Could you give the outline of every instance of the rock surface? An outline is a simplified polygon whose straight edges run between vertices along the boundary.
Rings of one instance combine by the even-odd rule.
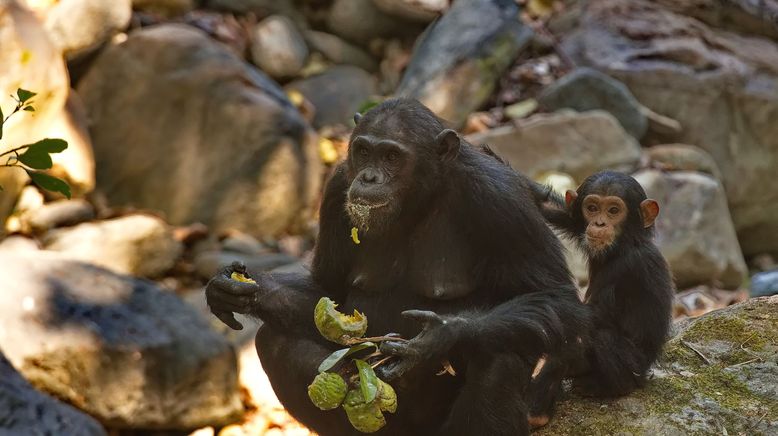
[[[626,397],[612,400],[583,399],[566,392],[557,407],[556,415],[547,427],[534,433],[539,436],[606,435],[695,435],[724,434],[765,435],[778,433],[778,296],[750,300],[744,303],[714,312],[676,325],[677,333],[667,344],[663,358],[645,387]],[[697,349],[704,358],[692,350]]]
[[[285,89],[299,91],[316,109],[312,124],[316,127],[338,124],[349,125],[356,111],[373,95],[377,92],[375,80],[370,74],[356,67],[350,66],[335,66],[320,74],[304,79],[290,83]]]
[[[388,14],[419,22],[426,23],[430,22],[445,12],[449,5],[449,0],[372,0],[375,6],[382,11]]]
[[[616,118],[627,132],[638,140],[645,135],[648,125],[646,118],[642,111],[642,106],[634,97],[625,85],[606,75],[590,68],[579,68],[560,79],[545,89],[538,100],[541,106],[551,111],[560,109],[569,108],[581,112],[600,109],[608,112]]]
[[[62,259],[54,254],[34,253],[26,255],[0,253],[0,274],[3,278],[3,290],[0,294],[0,307],[7,308],[0,320],[0,343],[7,357],[33,385],[78,407],[110,427],[185,429],[230,423],[243,412],[238,396],[235,352],[222,337],[210,329],[207,322],[172,293],[161,290],[148,282],[114,274],[101,268]]]
[[[102,436],[107,434],[100,424],[88,415],[37,391],[16,371],[4,355],[0,352],[0,414],[0,435],[61,435]]]
[[[293,76],[300,72],[305,65],[308,55],[308,48],[303,37],[289,18],[279,15],[274,15],[266,18],[253,27],[251,34],[251,53],[254,63],[273,78],[285,78]]]
[[[725,193],[719,181],[705,174],[690,172],[663,172],[655,170],[637,172],[634,177],[644,188],[648,196],[657,200],[660,205],[660,215],[655,225],[657,234],[656,242],[670,266],[678,288],[682,289],[700,284],[720,283],[725,289],[735,289],[742,285],[748,273],[727,207]]]
[[[740,35],[711,27],[695,19],[674,13],[654,2],[639,0],[602,0],[583,4],[578,27],[563,38],[562,49],[579,64],[591,66],[625,83],[640,102],[654,111],[678,120],[684,129],[677,141],[702,147],[711,154],[720,167],[732,216],[741,245],[746,255],[778,251],[778,184],[774,175],[778,162],[778,124],[774,122],[778,115],[778,42],[766,39]],[[719,18],[708,21],[719,25],[737,17],[718,15],[715,11],[735,5],[735,9],[746,10],[746,5],[756,3],[743,1],[731,2],[704,1],[692,3],[705,14],[702,4],[712,5],[708,11]],[[775,7],[775,2],[766,2],[764,10],[754,12],[753,17],[775,26],[775,15],[769,16],[769,8]]]
[[[102,266],[118,273],[146,277],[157,277],[172,268],[182,251],[181,245],[173,236],[172,230],[159,218],[143,215],[131,215],[123,217],[91,223],[85,223],[72,227],[52,230],[43,237],[43,244],[46,249],[59,252],[64,257]]]
[[[95,211],[91,204],[82,199],[75,199],[71,200],[60,200],[45,204],[38,208],[30,211],[24,218],[33,233],[41,233],[56,227],[70,226],[91,220],[95,217]]]
[[[750,291],[752,297],[757,297],[774,295],[778,294],[778,269],[756,274],[751,278],[751,287]]]
[[[721,174],[717,164],[709,154],[702,149],[696,146],[681,144],[666,144],[654,146],[644,150],[644,160],[643,165],[648,167],[665,171],[689,171],[705,173],[720,181]]]
[[[416,98],[438,115],[458,127],[462,125],[469,114],[479,108],[492,94],[497,80],[511,64],[521,49],[530,41],[532,32],[517,19],[519,9],[515,3],[498,0],[456,1],[446,14],[427,29],[418,42],[409,65],[396,92],[400,96]]]
[[[15,103],[8,95],[14,95],[19,87],[38,93],[33,100],[36,110],[34,117],[27,112],[17,113],[3,127],[3,143],[0,152],[18,146],[39,140],[53,120],[60,115],[69,91],[69,78],[60,50],[51,42],[39,21],[30,11],[15,1],[3,0],[0,4],[0,82],[0,102],[5,116],[9,115]],[[27,180],[27,176],[20,170],[6,169],[0,172],[0,184],[3,188],[0,198],[0,222],[4,222],[12,210],[18,196]]]
[[[126,42],[106,49],[79,84],[79,92],[83,97],[92,121],[91,130],[96,155],[98,184],[113,205],[131,205],[163,212],[173,225],[203,222],[215,231],[233,228],[259,235],[273,235],[294,227],[305,221],[321,183],[316,135],[274,82],[198,30],[182,25],[165,24],[133,32]],[[125,87],[123,83],[143,83],[143,87]]]
[[[195,5],[195,0],[132,0],[133,9],[153,13],[159,14],[170,17],[185,13],[193,9]]]
[[[323,32],[309,30],[304,32],[304,37],[311,49],[320,53],[327,59],[333,63],[338,64],[346,64],[356,66],[372,73],[378,69],[378,64],[372,57],[361,48],[341,39],[337,36]]]
[[[59,0],[46,12],[45,27],[51,38],[62,50],[68,59],[75,59],[94,50],[107,41],[115,34],[125,29],[130,21],[132,9],[132,0]]]
[[[636,166],[640,157],[640,147],[636,140],[626,133],[615,118],[603,111],[591,111],[583,113],[567,111],[551,114],[537,115],[511,125],[467,136],[467,140],[475,145],[487,144],[514,168],[534,179],[546,171],[559,171],[569,174],[579,183],[586,177],[600,170],[606,169],[629,170]]]
[[[327,26],[329,31],[359,45],[367,46],[372,39],[408,33],[409,24],[395,17],[384,13],[374,5],[372,1],[335,0],[330,8],[329,14],[327,18]]]

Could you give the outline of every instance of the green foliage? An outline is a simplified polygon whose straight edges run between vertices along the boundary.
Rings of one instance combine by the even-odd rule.
[[[47,138],[33,143],[13,148],[0,154],[0,158],[8,156],[6,162],[0,165],[6,167],[15,167],[23,169],[29,176],[34,184],[43,189],[54,192],[58,192],[70,199],[71,195],[70,188],[66,182],[60,179],[36,170],[46,170],[51,168],[53,164],[50,154],[63,152],[69,146],[65,140],[53,138]],[[5,117],[0,107],[0,140],[3,136],[3,127],[9,118],[20,111],[35,112],[31,99],[38,94],[19,87],[15,95],[10,96],[17,102],[15,108],[9,115]]]
[[[372,342],[364,342],[353,346],[335,351],[324,360],[320,365],[318,369],[319,372],[325,372],[332,368],[340,362],[346,357],[350,355],[368,348],[373,347],[378,350],[377,345]]]
[[[359,359],[354,359],[359,373],[360,389],[366,403],[372,402],[376,397],[378,390],[379,380],[371,366],[366,362]]]

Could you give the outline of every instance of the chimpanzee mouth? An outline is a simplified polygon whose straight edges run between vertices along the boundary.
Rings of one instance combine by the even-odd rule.
[[[379,203],[372,203],[358,202],[349,200],[346,204],[346,209],[353,223],[362,230],[367,231],[370,226],[372,212],[386,206],[391,202],[389,200]]]

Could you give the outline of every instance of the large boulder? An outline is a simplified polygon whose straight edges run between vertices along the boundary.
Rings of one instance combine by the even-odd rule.
[[[659,3],[674,11],[696,18],[712,26],[741,33],[767,37],[778,40],[778,1],[774,0],[689,0],[655,0]]]
[[[702,147],[711,154],[720,167],[732,216],[742,248],[748,256],[762,252],[778,252],[778,181],[773,175],[778,164],[778,96],[778,43],[763,38],[744,36],[713,28],[693,18],[675,13],[654,2],[642,0],[601,0],[584,3],[577,28],[562,38],[562,49],[578,64],[591,66],[625,83],[640,102],[653,110],[678,120],[683,128],[677,141]],[[740,6],[754,3],[737,1]],[[775,20],[764,14],[763,20]],[[694,2],[696,9],[701,2]]]
[[[449,6],[449,0],[372,0],[375,6],[382,11],[388,14],[404,18],[405,19],[426,23],[430,22],[444,13]]]
[[[531,39],[532,31],[523,25],[518,18],[519,10],[515,2],[503,0],[457,0],[441,19],[431,25],[417,43],[412,57],[396,93],[401,96],[416,98],[438,115],[457,126],[461,126],[471,112],[480,108],[492,94],[498,79],[513,62],[519,52]]]
[[[327,18],[327,26],[329,31],[359,45],[367,46],[371,40],[421,30],[421,28],[412,25],[396,17],[384,13],[374,5],[372,1],[335,0],[330,8]]]
[[[321,53],[326,59],[335,64],[345,64],[359,67],[367,71],[373,72],[378,69],[378,65],[375,59],[361,48],[346,41],[335,35],[318,31],[309,30],[304,32],[304,37],[311,50]]]
[[[539,436],[606,435],[692,435],[727,434],[759,435],[778,434],[778,297],[766,297],[752,300],[676,324],[676,333],[666,346],[664,356],[654,371],[654,377],[641,389],[628,396],[616,399],[585,399],[566,392],[557,406],[556,415],[548,426],[534,433]]]
[[[65,151],[51,155],[53,162],[53,171],[56,175],[65,179],[69,183],[73,197],[82,196],[92,191],[95,186],[95,163],[91,139],[88,130],[88,121],[83,103],[75,91],[71,90],[69,94],[64,108],[51,122],[47,131],[43,136],[63,139],[68,142],[68,147]]]
[[[132,0],[58,0],[50,9],[45,12],[45,27],[53,41],[61,48],[68,59],[74,59],[94,51],[117,33],[124,30],[129,24],[132,12]]]
[[[655,169],[637,172],[634,177],[644,188],[648,196],[657,200],[661,209],[660,216],[656,223],[656,242],[670,266],[678,288],[682,289],[697,285],[714,283],[726,289],[735,289],[742,285],[748,273],[728,210],[725,193],[719,181],[708,175],[694,172],[662,172]]]
[[[16,371],[4,355],[0,352],[0,414],[0,434],[7,435],[62,435],[103,436],[107,434],[100,424],[88,415],[37,391]]]
[[[290,83],[285,89],[299,91],[315,107],[315,114],[312,122],[315,127],[338,124],[347,125],[352,121],[355,112],[377,91],[374,77],[360,68],[345,65],[333,67],[320,74]]]
[[[59,48],[51,42],[39,21],[31,12],[14,0],[0,0],[0,83],[0,102],[5,116],[9,115],[15,103],[8,95],[15,95],[17,88],[24,88],[38,94],[33,100],[36,111],[34,117],[28,112],[16,113],[3,127],[3,136],[0,152],[42,139],[42,132],[46,132],[54,119],[59,116],[65,104],[69,90],[69,77]],[[0,198],[0,222],[4,221],[13,208],[18,196],[28,177],[22,171],[4,168],[0,170],[0,184],[3,188]]]
[[[260,235],[276,235],[304,222],[321,184],[321,163],[318,157],[316,136],[276,83],[200,31],[184,25],[166,24],[132,32],[126,42],[107,48],[98,58],[78,87],[89,113],[97,167],[97,183],[113,205],[129,205],[162,211],[172,224],[204,223],[216,231],[232,228]]]
[[[648,122],[640,104],[629,91],[625,85],[614,79],[600,72],[587,68],[578,68],[546,88],[541,95],[539,101],[540,105],[549,110],[555,110],[569,108],[580,112],[599,109],[606,111],[613,115],[627,132],[637,139],[641,139],[648,129]]]
[[[62,259],[55,254],[38,253],[0,253],[0,274],[3,278],[0,306],[4,315],[0,320],[0,345],[9,359],[36,387],[78,407],[110,427],[187,429],[211,425],[223,425],[237,419],[243,410],[238,394],[236,358],[234,351],[225,339],[209,327],[209,323],[175,295],[146,282],[115,274],[98,267]]]
[[[603,111],[592,111],[581,113],[570,111],[564,111],[551,114],[540,114],[510,125],[467,136],[467,140],[476,145],[487,144],[513,167],[533,178],[537,177],[548,171],[560,171],[568,174],[580,183],[584,178],[602,169],[631,170],[638,164],[641,151],[638,142],[625,131],[613,116]]]
[[[174,237],[171,229],[160,218],[144,215],[130,215],[103,221],[79,224],[73,227],[56,229],[48,232],[43,239],[43,244],[46,249],[59,252],[64,257],[102,266],[118,273],[147,277],[158,277],[172,268],[182,251],[182,246]]]

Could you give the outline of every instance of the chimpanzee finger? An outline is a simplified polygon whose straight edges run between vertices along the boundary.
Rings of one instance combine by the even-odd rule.
[[[247,271],[246,267],[244,263],[239,261],[233,261],[230,265],[224,266],[219,269],[216,275],[218,276],[225,277],[229,278],[233,272],[242,273],[240,274],[246,275]]]
[[[209,282],[206,288],[206,292],[213,290],[218,290],[235,295],[253,295],[259,292],[259,286],[255,283],[242,282],[235,280],[230,279],[232,278],[217,275]]]
[[[248,305],[238,304],[231,303],[227,301],[212,298],[207,300],[207,304],[212,312],[223,312],[248,313],[250,312]]]
[[[380,366],[375,369],[376,375],[384,382],[390,383],[396,380],[406,373],[412,366],[406,359],[400,359],[398,360],[394,360]]]
[[[223,303],[242,308],[247,308],[255,303],[257,294],[247,295],[235,294],[216,288],[210,288],[206,294],[206,298],[208,302],[216,302]]]
[[[234,314],[230,312],[213,311],[213,314],[226,325],[234,330],[243,330],[243,325],[235,319]]]
[[[414,320],[420,323],[424,326],[442,324],[443,322],[442,318],[436,313],[431,311],[421,310],[405,310],[401,314],[404,318]]]
[[[416,350],[410,347],[407,342],[384,341],[380,344],[379,348],[381,353],[389,355],[402,356],[414,356],[417,354]]]

